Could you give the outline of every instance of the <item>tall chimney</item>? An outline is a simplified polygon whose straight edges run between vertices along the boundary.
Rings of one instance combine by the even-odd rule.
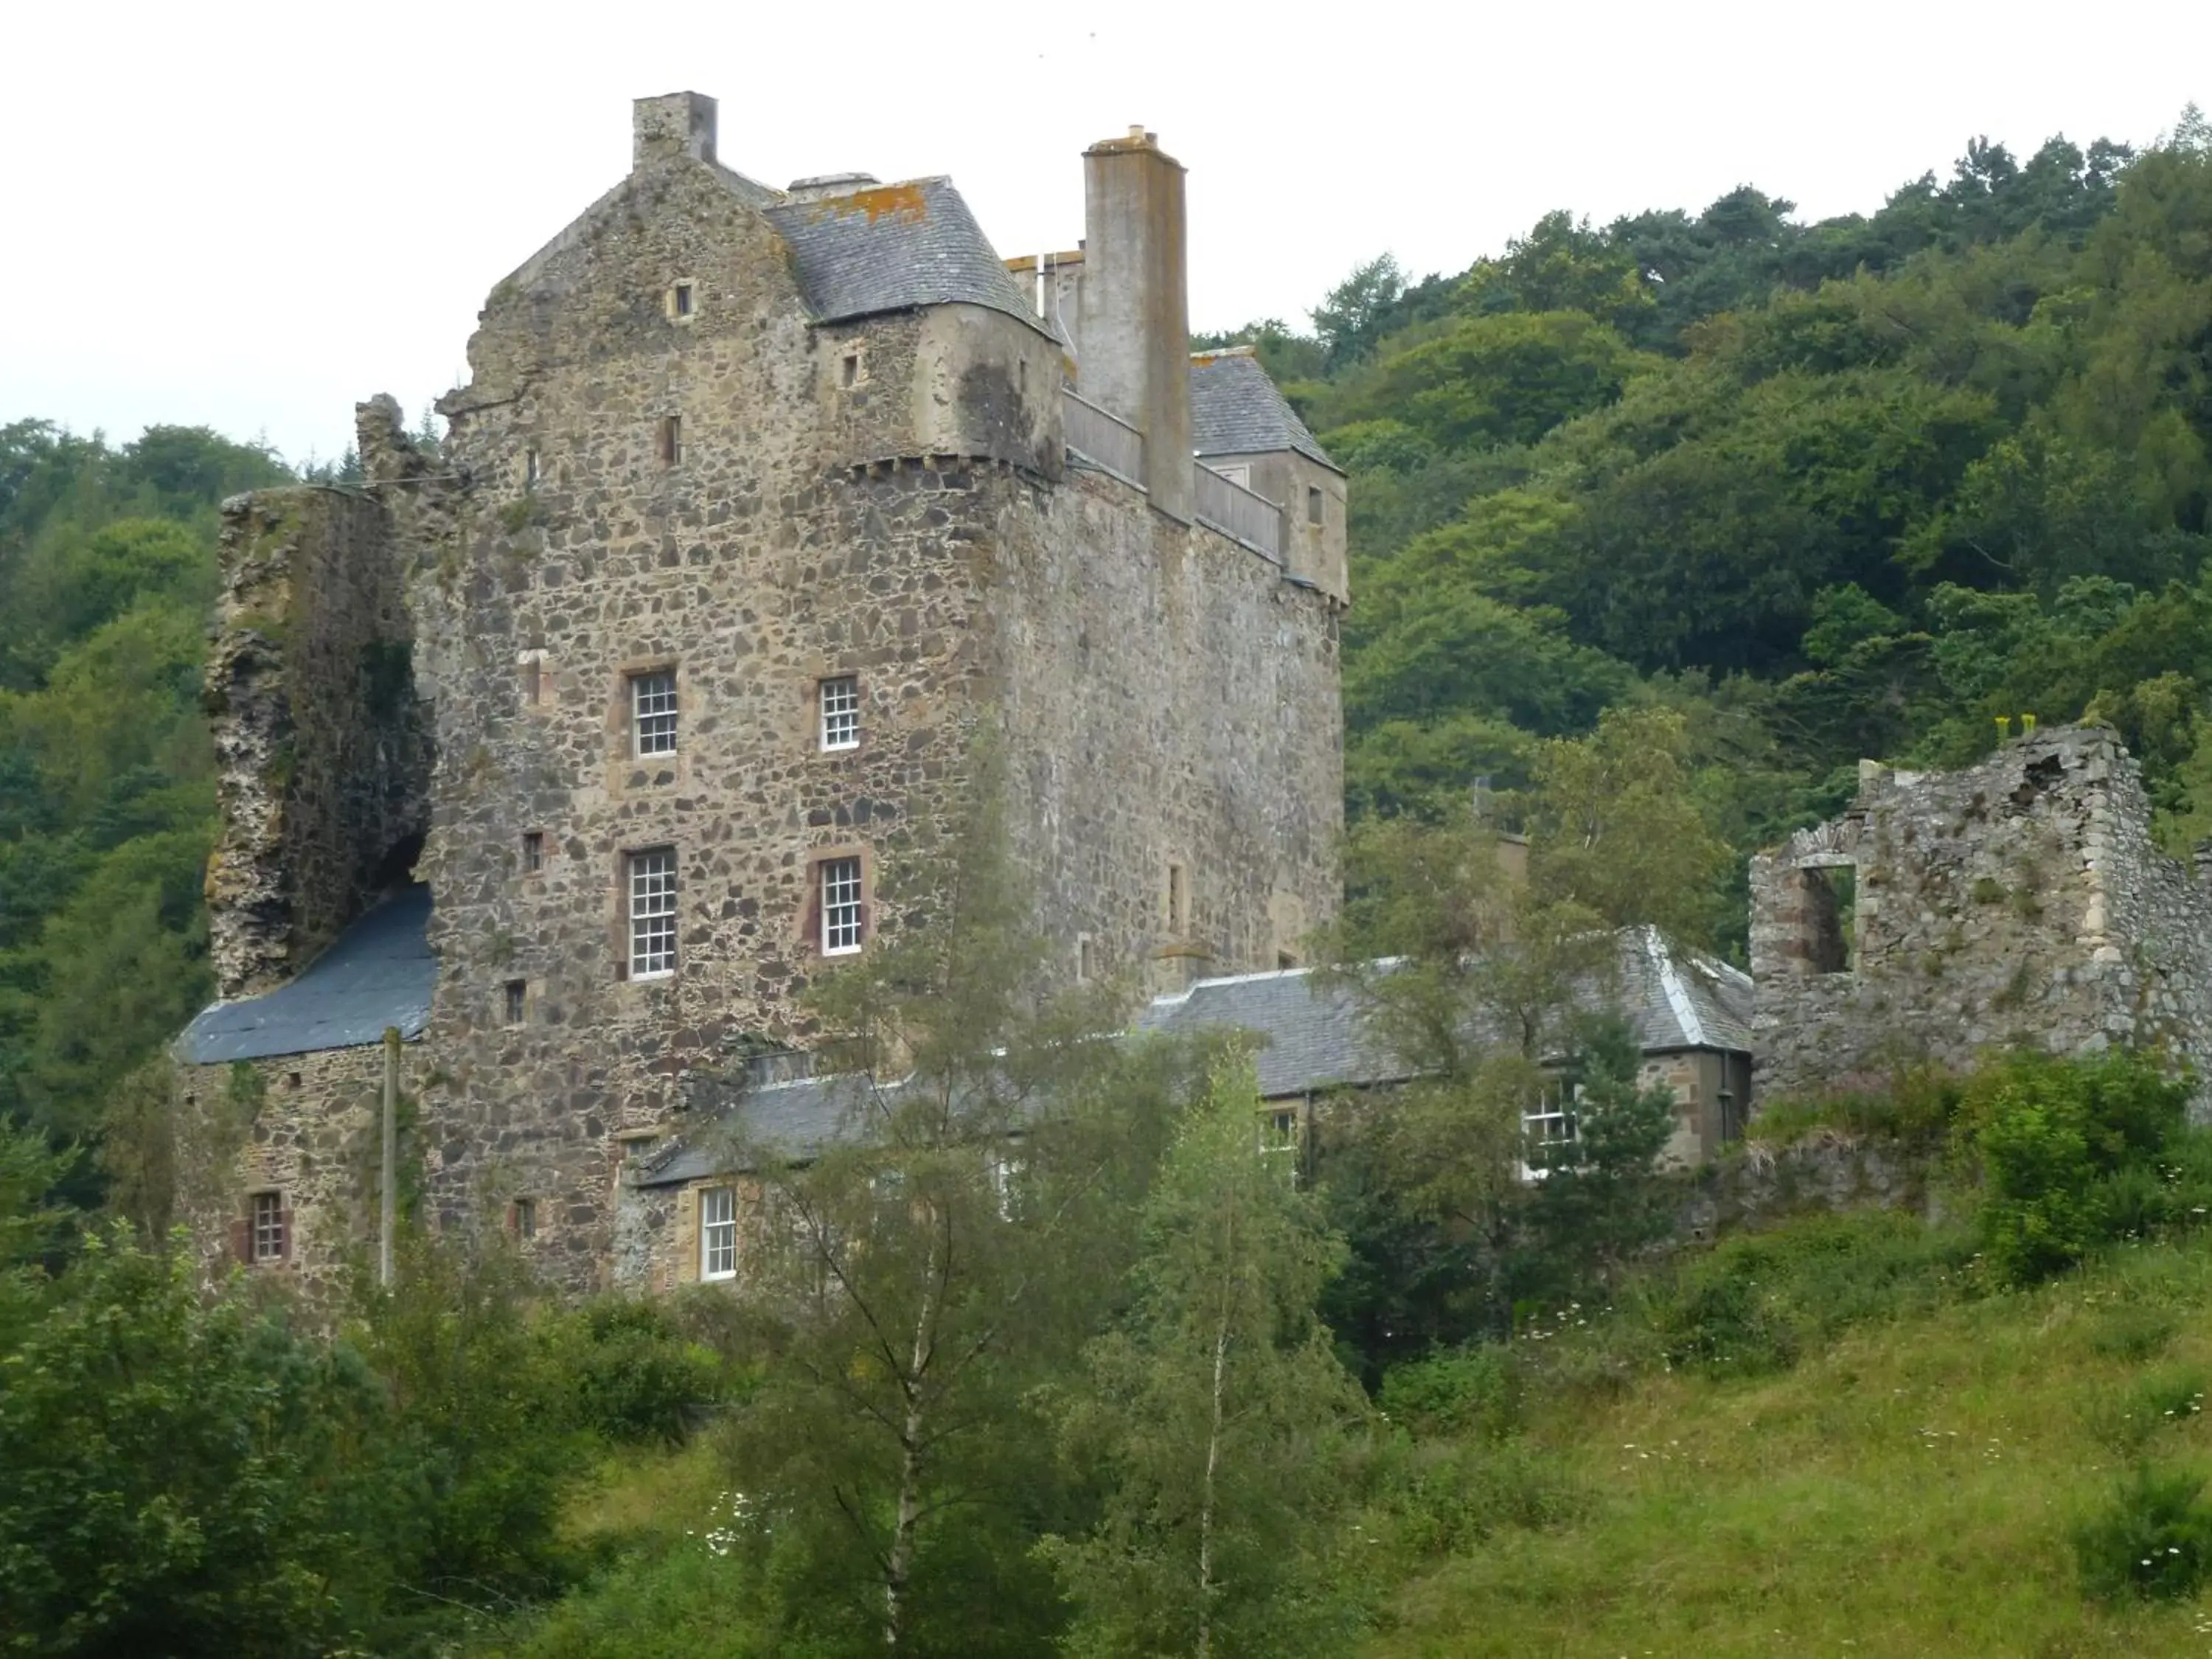
[[[1193,490],[1183,167],[1158,147],[1155,135],[1133,126],[1127,137],[1101,141],[1085,151],[1086,236],[1081,302],[1079,386],[1084,396],[1136,426],[1145,435],[1146,483],[1152,506],[1186,523],[1191,519]]]
[[[673,160],[683,156],[710,163],[715,161],[717,106],[714,98],[689,91],[633,100],[633,171],[638,170],[654,160]]]

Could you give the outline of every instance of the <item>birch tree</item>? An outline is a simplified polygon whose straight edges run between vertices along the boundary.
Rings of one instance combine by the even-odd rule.
[[[1103,1483],[1098,1520],[1084,1536],[1053,1538],[1043,1547],[1079,1612],[1064,1648],[1084,1659],[1188,1655],[1202,1659],[1329,1653],[1349,1643],[1356,1627],[1336,1559],[1352,1433],[1365,1413],[1364,1398],[1337,1362],[1315,1304],[1346,1255],[1312,1195],[1295,1190],[1290,1169],[1259,1149],[1257,1096],[1249,1061],[1233,1058],[1218,1066],[1203,1100],[1187,1115],[1143,1215],[1143,1247],[1127,1316],[1087,1352],[1088,1388],[1054,1396],[1064,1459]]]

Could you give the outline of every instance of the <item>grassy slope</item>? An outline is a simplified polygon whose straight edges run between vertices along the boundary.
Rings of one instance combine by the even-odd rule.
[[[2100,1608],[2078,1593],[2069,1532],[2138,1455],[2212,1470],[2212,1428],[2203,1415],[2166,1419],[2161,1406],[2212,1376],[2212,1240],[2133,1249],[2041,1291],[1960,1304],[1852,1333],[1782,1377],[1727,1381],[1682,1375],[1655,1377],[1612,1402],[1539,1413],[1531,1431],[1565,1458],[1591,1497],[1583,1519],[1555,1530],[1506,1532],[1403,1584],[1391,1604],[1393,1626],[1370,1644],[1373,1659],[1469,1655],[2200,1655],[2212,1650],[2212,1616],[2195,1605]]]

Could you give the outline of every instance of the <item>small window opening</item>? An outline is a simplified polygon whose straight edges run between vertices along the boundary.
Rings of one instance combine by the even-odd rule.
[[[523,483],[525,489],[532,489],[538,485],[540,475],[538,451],[534,447],[526,448],[524,454]]]
[[[511,1027],[522,1024],[525,1019],[526,1003],[526,981],[512,980],[506,982],[503,988],[503,1017],[505,1024]]]
[[[710,1280],[733,1279],[736,1269],[735,1190],[728,1186],[703,1188],[700,1194],[700,1218],[701,1278]]]
[[[841,384],[845,388],[851,388],[858,383],[860,359],[859,352],[850,352],[842,356],[841,369]]]
[[[629,681],[632,704],[633,754],[640,758],[674,753],[677,746],[678,709],[675,671],[661,670],[631,676]]]
[[[689,318],[693,313],[693,286],[687,283],[680,283],[674,285],[672,298],[673,313],[678,318]]]
[[[1264,1118],[1262,1125],[1262,1150],[1269,1152],[1295,1151],[1298,1143],[1298,1114],[1295,1108],[1273,1109]]]
[[[659,460],[664,466],[672,468],[680,464],[682,458],[682,441],[680,416],[672,415],[662,417],[659,422],[658,443]]]
[[[1184,867],[1179,863],[1170,863],[1167,872],[1167,925],[1170,934],[1179,935],[1185,930],[1187,915],[1187,898]]]
[[[856,677],[848,676],[822,680],[819,686],[820,746],[825,751],[854,749],[860,745],[859,703]]]
[[[1027,362],[1026,357],[1018,360],[1018,388],[1025,394],[1027,388]]]
[[[1317,487],[1309,487],[1307,492],[1307,515],[1310,525],[1320,526],[1324,523],[1325,511],[1323,490]]]
[[[514,1200],[511,1207],[511,1230],[518,1241],[526,1242],[534,1238],[537,1232],[537,1212],[534,1198],[520,1197]]]
[[[282,1194],[276,1192],[255,1193],[252,1200],[250,1243],[252,1261],[256,1263],[283,1261],[287,1253],[286,1219]]]
[[[544,859],[544,836],[543,832],[534,830],[523,833],[521,839],[522,868],[526,874],[537,874],[543,872]]]
[[[303,1074],[297,1071],[292,1071],[286,1073],[286,1081],[288,1091],[299,1091],[303,1086]]]
[[[1077,949],[1076,976],[1079,983],[1089,983],[1096,975],[1096,947],[1091,936],[1086,933],[1078,935]]]
[[[820,866],[821,950],[824,955],[852,954],[861,948],[864,933],[861,861],[856,855],[823,860]]]
[[[676,944],[677,869],[674,848],[664,846],[629,854],[626,871],[629,939],[629,970],[632,979],[659,978],[673,974],[677,967]]]
[[[1801,884],[1798,951],[1808,973],[1821,975],[1849,972],[1855,969],[1856,872],[1851,866],[1804,868],[1799,872]]]
[[[535,707],[542,705],[544,691],[544,668],[542,658],[533,653],[524,659],[520,665],[523,701],[526,706]]]

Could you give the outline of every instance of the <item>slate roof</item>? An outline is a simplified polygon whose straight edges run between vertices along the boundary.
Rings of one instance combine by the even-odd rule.
[[[1279,1099],[1341,1086],[1372,1086],[1405,1081],[1413,1073],[1368,1028],[1357,988],[1301,969],[1202,980],[1181,994],[1156,999],[1138,1016],[1135,1032],[1184,1035],[1207,1030],[1242,1030],[1261,1038],[1255,1060],[1261,1097]],[[629,1178],[640,1187],[669,1186],[731,1173],[744,1164],[737,1137],[800,1160],[855,1133],[872,1103],[896,1101],[902,1084],[872,1091],[864,1078],[827,1076],[753,1087],[722,1102],[694,1097],[703,1127],[690,1139],[641,1163]],[[1671,947],[1654,928],[1622,931],[1619,1000],[1646,1054],[1698,1048],[1749,1053],[1750,976],[1709,957]]]
[[[428,885],[415,884],[357,919],[300,977],[270,993],[207,1007],[189,1024],[176,1043],[179,1058],[191,1064],[211,1064],[375,1044],[387,1027],[398,1026],[404,1040],[418,1038],[428,1021],[437,967],[426,938],[432,902]]]
[[[1306,969],[1201,981],[1178,996],[1158,999],[1139,1017],[1138,1030],[1183,1033],[1206,1030],[1243,1030],[1255,1034],[1263,1045],[1255,1057],[1262,1097],[1276,1098],[1343,1085],[1370,1085],[1404,1080],[1413,1073],[1370,1029],[1355,988],[1345,986],[1324,988]],[[1623,930],[1617,994],[1645,1054],[1702,1048],[1749,1053],[1750,976],[1715,959],[1672,948],[1655,928]]]
[[[1198,456],[1271,453],[1293,449],[1334,470],[1338,470],[1255,357],[1241,351],[1194,355],[1189,376],[1194,450]]]
[[[801,291],[817,321],[836,321],[939,303],[964,302],[999,310],[1043,331],[1042,325],[949,178],[937,177],[775,204],[763,210],[790,246]]]

